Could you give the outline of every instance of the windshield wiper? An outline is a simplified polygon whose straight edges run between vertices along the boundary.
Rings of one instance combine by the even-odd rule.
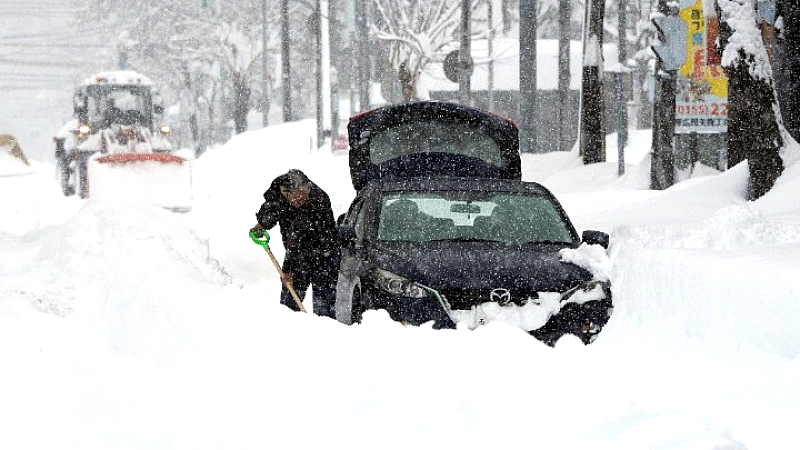
[[[501,242],[493,239],[486,239],[474,237],[462,236],[460,237],[447,238],[439,239],[433,239],[427,242]]]
[[[546,240],[538,240],[536,241],[528,241],[524,243],[529,244],[533,244],[552,245],[570,245],[573,243],[571,242],[558,241]]]

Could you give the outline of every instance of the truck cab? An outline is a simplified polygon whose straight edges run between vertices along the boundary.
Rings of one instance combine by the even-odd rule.
[[[169,139],[170,128],[162,122],[164,110],[160,95],[149,77],[133,71],[109,71],[95,74],[84,81],[75,91],[73,97],[73,119],[58,132],[54,139],[56,145],[55,154],[62,191],[66,195],[78,194],[83,198],[88,197],[88,159],[102,155],[121,154],[168,153],[172,151]]]

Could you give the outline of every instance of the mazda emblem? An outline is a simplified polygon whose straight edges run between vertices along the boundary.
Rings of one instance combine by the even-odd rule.
[[[491,291],[489,296],[491,301],[496,302],[501,305],[508,305],[511,301],[511,294],[508,289],[500,288],[496,288]]]

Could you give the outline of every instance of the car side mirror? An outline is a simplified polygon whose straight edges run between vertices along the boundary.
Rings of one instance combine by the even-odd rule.
[[[582,234],[582,241],[590,245],[595,244],[601,245],[603,248],[607,249],[609,245],[609,235],[604,232],[593,230],[585,230]]]
[[[355,244],[356,238],[356,233],[354,227],[349,225],[340,225],[337,229],[338,237],[340,242],[342,246],[351,246]]]

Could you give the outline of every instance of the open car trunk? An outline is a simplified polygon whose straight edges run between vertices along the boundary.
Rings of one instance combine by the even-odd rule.
[[[467,177],[480,178],[521,179],[518,128],[512,121],[492,114],[450,103],[425,101],[384,107],[351,118],[348,129],[350,151],[349,162],[353,187],[358,191],[369,181],[380,178],[431,177]]]

